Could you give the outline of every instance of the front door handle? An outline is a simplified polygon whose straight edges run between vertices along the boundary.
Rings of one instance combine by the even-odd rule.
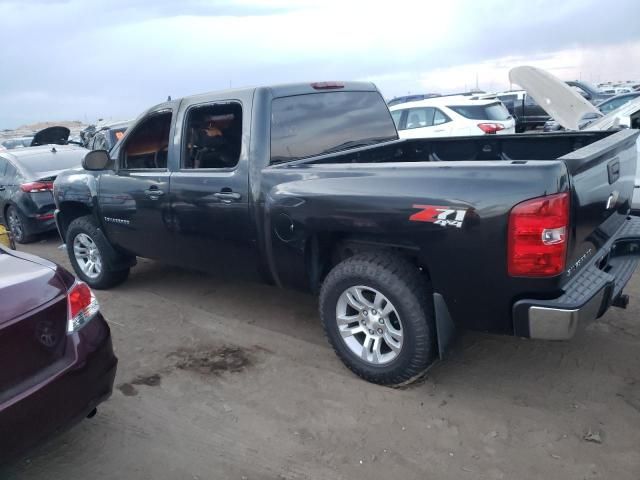
[[[163,191],[157,188],[150,188],[144,192],[147,196],[154,200],[157,200],[160,196],[165,195]]]
[[[229,191],[222,191],[214,194],[215,197],[221,200],[225,203],[230,203],[233,201],[237,201],[241,199],[241,195],[238,193],[233,192]]]
[[[5,190],[5,186],[0,186],[0,191],[4,191]]]

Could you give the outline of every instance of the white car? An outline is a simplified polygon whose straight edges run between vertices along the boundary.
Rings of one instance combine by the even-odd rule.
[[[463,95],[455,95],[430,98],[423,100],[400,104],[389,107],[400,138],[418,138],[464,136],[472,136],[490,134],[515,134],[515,121],[501,101],[495,99],[487,100],[472,99]]]

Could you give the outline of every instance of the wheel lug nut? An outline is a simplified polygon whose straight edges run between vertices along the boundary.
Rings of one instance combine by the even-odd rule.
[[[372,336],[374,333],[375,333],[373,329],[370,329],[369,332]]]
[[[384,319],[383,318],[379,318],[378,322],[381,324],[385,323],[384,322]]]
[[[369,315],[368,314],[368,311],[365,310],[361,313],[365,316]]]
[[[379,333],[377,334],[382,334],[383,332],[384,331],[380,328],[378,328],[377,332]]]
[[[377,313],[377,312],[374,308],[372,311],[373,316],[374,315],[378,314]]]
[[[362,320],[361,321],[362,325],[366,325],[366,321],[364,319]]]

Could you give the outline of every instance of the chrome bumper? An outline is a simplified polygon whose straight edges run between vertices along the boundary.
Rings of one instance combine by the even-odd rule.
[[[514,331],[516,336],[548,340],[566,340],[572,338],[579,325],[601,317],[611,305],[622,295],[622,291],[628,282],[640,260],[640,217],[630,217],[614,237],[602,247],[590,262],[565,286],[563,295],[555,299],[547,300],[524,299],[515,303],[513,307]]]

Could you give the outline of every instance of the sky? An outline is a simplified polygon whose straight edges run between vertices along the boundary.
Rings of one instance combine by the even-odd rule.
[[[471,0],[400,0],[379,2],[375,0],[127,0],[0,0],[0,129],[41,121],[74,120],[93,122],[99,118],[117,120],[133,118],[147,108],[166,99],[227,88],[304,81],[339,80],[373,80],[386,98],[412,93],[465,91],[476,86],[488,92],[509,88],[508,69],[522,64],[543,67],[562,79],[580,79],[594,82],[640,79],[640,0],[561,0]]]

